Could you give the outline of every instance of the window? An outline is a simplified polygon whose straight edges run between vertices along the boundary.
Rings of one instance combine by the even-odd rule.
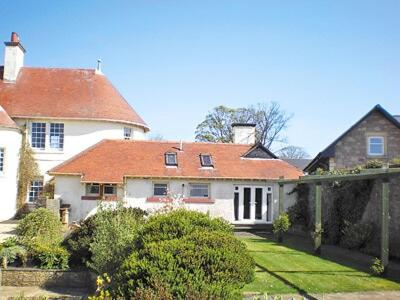
[[[52,149],[63,150],[64,142],[64,124],[62,123],[51,123],[50,126],[50,148]]]
[[[4,148],[0,148],[0,173],[3,173],[4,171],[4,164],[5,150]]]
[[[97,183],[89,183],[91,184],[86,184],[86,195],[91,196],[96,196],[100,195],[100,185]]]
[[[104,190],[103,188],[104,194],[105,195],[115,195],[117,194],[117,190],[116,185],[112,185],[108,184],[110,185],[104,185]]]
[[[165,156],[165,164],[168,166],[177,166],[177,157],[176,153],[166,153]]]
[[[156,183],[158,184],[154,184],[154,189],[153,187],[154,193],[153,191],[154,196],[166,196],[167,194],[167,184],[165,183]]]
[[[213,167],[213,165],[211,155],[207,154],[201,154],[200,157],[201,165],[204,167]]]
[[[132,129],[127,127],[124,127],[124,139],[126,140],[130,140],[132,136]]]
[[[29,191],[29,202],[34,202],[41,196],[43,189],[43,180],[39,179],[31,182],[30,188]]]
[[[32,123],[31,140],[31,144],[32,148],[37,149],[44,150],[45,148],[46,127],[46,123]]]
[[[372,156],[376,155],[377,156],[384,155],[384,137],[368,137],[368,155],[372,155]]]
[[[205,198],[209,197],[209,185],[207,184],[190,184],[189,189],[190,187],[190,197],[205,197]]]

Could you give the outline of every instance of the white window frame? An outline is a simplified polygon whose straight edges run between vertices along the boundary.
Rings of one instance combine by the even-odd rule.
[[[42,151],[46,150],[47,142],[47,123],[45,122],[32,122],[30,128],[31,128],[30,135],[30,142],[32,149]],[[34,138],[33,134],[34,134],[33,130],[34,124],[44,124],[44,147],[35,147],[33,141]],[[37,138],[36,136],[35,138]]]
[[[127,140],[131,140],[132,138],[132,128],[130,127],[124,127],[124,139]]]
[[[65,127],[64,123],[49,123],[49,139],[48,137],[49,144],[49,148],[52,150],[63,151],[64,147],[65,137]],[[58,136],[59,140],[58,141],[58,147],[53,147],[52,142],[52,125],[55,127],[59,127],[53,129],[54,133],[53,131],[54,136]]]
[[[209,198],[210,196],[210,184],[208,183],[189,183],[189,197],[192,198]],[[192,195],[192,191],[194,186],[206,186],[207,188],[207,194],[205,197],[204,195],[200,196],[196,195]],[[197,190],[200,190],[200,188],[197,188]]]
[[[207,153],[203,154],[200,154],[200,162],[202,167],[209,168],[213,168],[214,166],[212,156],[210,154],[206,154]],[[204,161],[204,157],[205,157],[208,156],[210,160],[210,164],[205,164]]]
[[[156,197],[166,197],[168,193],[168,189],[169,187],[168,183],[162,182],[157,182],[153,183],[153,196]],[[166,187],[166,193],[162,195],[159,195],[155,194],[155,189],[156,185],[165,185]]]
[[[368,136],[367,142],[368,141],[367,147],[368,155],[371,156],[384,156],[385,154],[385,137],[383,136]],[[371,144],[380,145],[382,145],[382,152],[378,153],[372,153],[371,150]],[[371,143],[372,138],[373,139],[380,139],[381,141],[381,143]]]
[[[106,196],[112,196],[117,195],[117,188],[116,184],[104,184],[103,187],[103,195]],[[114,189],[114,193],[106,193],[106,191],[105,191],[107,187],[112,187]]]
[[[168,152],[166,153],[165,154],[165,165],[167,166],[174,167],[178,166],[178,162],[177,153],[173,152]],[[169,163],[168,160],[168,156],[174,156],[175,158],[175,163]]]
[[[0,175],[3,175],[4,174],[5,164],[5,159],[6,151],[4,147],[0,147]]]
[[[43,178],[38,178],[30,182],[28,197],[28,203],[35,203],[41,192],[43,192],[44,184]],[[35,197],[31,197],[31,193],[32,193],[37,196]],[[35,188],[35,189],[34,191],[33,188]],[[36,190],[36,188],[37,188],[39,189]],[[39,184],[40,183],[42,184]]]
[[[100,196],[100,191],[101,187],[100,184],[96,183],[86,183],[85,190],[85,195],[88,196]],[[91,187],[92,186],[97,186],[98,188],[98,193],[91,193],[89,187]]]

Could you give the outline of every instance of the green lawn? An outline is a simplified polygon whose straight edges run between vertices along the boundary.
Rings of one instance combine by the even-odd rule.
[[[309,250],[296,250],[293,246],[293,240],[291,246],[277,244],[274,240],[259,238],[240,238],[246,243],[251,254],[257,263],[255,280],[244,287],[243,292],[259,292],[273,294],[302,293],[320,293],[347,292],[382,290],[400,290],[400,283],[382,278],[374,277],[365,272],[359,270],[363,268],[356,268],[354,264],[347,262],[343,263],[343,259],[339,259],[340,263],[336,263],[332,258],[325,258],[314,256]]]

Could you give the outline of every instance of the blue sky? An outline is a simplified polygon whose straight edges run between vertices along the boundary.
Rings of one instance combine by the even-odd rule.
[[[209,110],[220,104],[233,107],[241,107],[260,102],[277,101],[286,112],[294,114],[287,132],[289,144],[303,146],[312,156],[320,151],[376,104],[380,104],[390,112],[400,113],[400,1],[237,1],[167,1],[9,1],[1,0],[0,38],[8,41],[11,31],[18,32],[27,51],[24,63],[29,66],[69,67],[95,68],[97,58],[102,58],[104,72],[152,129],[152,134],[161,134],[167,139],[193,140],[196,125],[202,121]]]

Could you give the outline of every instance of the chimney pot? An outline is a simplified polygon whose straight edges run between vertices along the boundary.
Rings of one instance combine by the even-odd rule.
[[[18,34],[16,32],[12,32],[11,37],[11,42],[19,43],[20,41]]]

